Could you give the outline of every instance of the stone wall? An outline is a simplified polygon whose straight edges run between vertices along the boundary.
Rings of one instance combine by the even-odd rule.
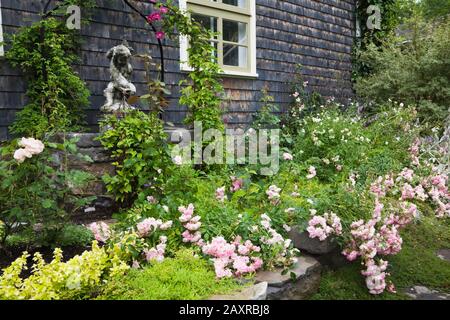
[[[106,188],[102,180],[102,176],[107,173],[113,175],[115,171],[109,154],[96,139],[99,135],[96,133],[71,133],[66,136],[66,139],[78,138],[77,146],[79,154],[88,156],[93,162],[86,161],[74,156],[69,156],[68,161],[69,169],[76,169],[85,171],[92,174],[94,178],[90,183],[82,188],[73,188],[72,193],[76,195],[85,196],[95,196],[97,199],[91,204],[78,210],[72,218],[76,220],[85,221],[91,221],[110,217],[118,208],[112,196],[107,194]],[[57,136],[57,141],[62,142],[62,136]],[[54,155],[61,159],[63,155],[59,153]]]

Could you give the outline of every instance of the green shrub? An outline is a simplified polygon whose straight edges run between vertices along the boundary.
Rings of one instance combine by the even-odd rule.
[[[162,122],[155,113],[146,114],[140,111],[132,111],[119,120],[114,116],[107,117],[100,125],[105,129],[99,139],[103,146],[110,151],[114,160],[113,164],[116,170],[116,174],[112,176],[107,174],[103,177],[108,191],[119,201],[127,205],[131,204],[138,199],[142,201],[148,196],[157,196],[161,194],[161,189],[165,178],[169,176],[171,161],[168,145]]]
[[[177,253],[175,257],[165,259],[162,263],[158,263],[143,269],[131,269],[124,278],[114,280],[107,284],[99,298],[101,299],[122,300],[197,300],[204,299],[216,294],[223,294],[241,288],[234,279],[217,280],[214,271],[204,259],[194,256],[192,251],[188,250],[184,250]]]
[[[0,244],[0,248],[4,243],[7,237],[18,232],[39,233],[34,239],[39,240],[37,245],[51,244],[58,240],[68,221],[68,208],[75,210],[93,201],[96,197],[78,197],[71,192],[71,188],[82,187],[91,180],[92,175],[79,170],[69,169],[67,165],[67,157],[71,155],[77,157],[82,157],[86,160],[91,160],[84,156],[78,155],[76,147],[76,139],[66,140],[62,143],[37,142],[43,149],[20,162],[12,157],[16,150],[26,150],[18,146],[24,146],[23,141],[37,141],[28,139],[14,140],[8,145],[0,149],[1,158],[0,163],[0,220],[4,225]]]
[[[18,135],[41,137],[45,134],[62,131],[77,130],[81,129],[83,110],[88,104],[89,92],[85,84],[70,66],[79,59],[75,53],[78,46],[76,33],[66,27],[65,20],[60,20],[53,18],[48,18],[35,23],[29,27],[25,27],[12,37],[11,47],[6,54],[6,58],[16,67],[21,68],[28,82],[27,96],[30,102],[17,115],[17,119],[11,127],[11,131]]]
[[[360,60],[370,66],[373,70],[372,75],[359,77],[356,84],[356,90],[359,96],[377,103],[382,103],[392,99],[408,105],[417,106],[420,119],[427,122],[441,124],[449,112],[450,86],[450,26],[450,20],[437,25],[416,20],[408,25],[409,33],[407,40],[395,37],[387,38],[381,48],[374,45],[369,45],[366,51],[361,54]],[[378,104],[374,104],[370,109],[371,113],[379,112]]]
[[[45,234],[37,233],[32,230],[27,229],[17,233],[9,235],[5,240],[6,247],[26,247],[38,245],[46,245],[54,247],[79,246],[87,246],[91,244],[93,240],[92,232],[82,225],[69,224],[62,226],[62,228],[50,242],[46,239]]]
[[[25,251],[21,257],[17,259],[8,267],[3,270],[3,274],[0,277],[0,299],[5,300],[30,300],[85,299],[91,297],[106,280],[123,274],[128,268],[116,255],[101,248],[94,242],[90,251],[86,251],[82,254],[74,257],[67,262],[63,262],[63,254],[61,249],[55,249],[54,254],[54,258],[50,263],[46,263],[40,254],[36,253],[33,258],[34,265],[31,269],[31,275],[27,278],[21,277],[22,271],[26,269],[28,255]]]
[[[163,28],[170,37],[175,40],[181,35],[189,37],[188,57],[188,66],[193,69],[189,73],[186,79],[180,80],[180,86],[182,86],[179,103],[186,106],[189,111],[185,121],[186,124],[193,125],[195,121],[201,122],[204,130],[212,128],[220,130],[223,129],[220,106],[221,102],[221,96],[224,90],[219,78],[221,70],[215,57],[215,48],[209,39],[215,38],[215,33],[208,29],[197,21],[193,20],[187,15],[171,0],[167,2],[163,5],[169,9],[169,13],[163,21]]]

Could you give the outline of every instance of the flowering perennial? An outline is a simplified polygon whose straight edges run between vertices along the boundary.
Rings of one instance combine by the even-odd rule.
[[[160,242],[156,247],[150,248],[151,249],[145,248],[143,253],[147,262],[162,262],[164,259],[165,252],[167,240],[167,236],[160,236],[159,240]]]
[[[266,192],[267,195],[272,204],[276,205],[278,204],[280,200],[280,196],[281,188],[279,188],[275,185],[271,185]]]
[[[212,241],[204,245],[202,250],[205,255],[212,256],[212,259],[217,277],[220,278],[235,276],[239,276],[254,272],[263,266],[263,260],[253,254],[260,252],[260,247],[256,246],[249,240],[242,243],[241,238],[237,237],[232,243],[228,243],[223,237],[217,237],[212,239]]]
[[[39,140],[32,138],[22,138],[18,143],[21,148],[17,149],[14,154],[14,158],[18,163],[22,163],[24,162],[26,158],[30,158],[35,155],[42,153],[45,147],[43,143]]]
[[[330,213],[326,213],[322,216],[316,215],[309,221],[307,230],[310,238],[317,238],[321,241],[326,240],[329,236],[333,234],[338,236],[342,234],[342,227],[340,218],[334,213],[332,212]]]
[[[202,217],[193,215],[194,211],[194,204],[189,204],[187,208],[181,205],[178,209],[182,214],[179,219],[182,224],[186,230],[182,234],[184,244],[185,243],[202,244],[201,233],[199,230],[202,224],[200,221]]]
[[[90,224],[87,228],[93,233],[95,239],[100,242],[105,243],[109,239],[111,235],[111,231],[109,227],[106,223],[102,222],[95,222]]]

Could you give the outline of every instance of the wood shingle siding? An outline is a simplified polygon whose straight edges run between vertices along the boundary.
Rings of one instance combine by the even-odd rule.
[[[250,123],[253,113],[260,107],[261,89],[267,86],[270,93],[284,111],[291,100],[290,86],[286,83],[293,78],[296,64],[302,64],[305,80],[309,80],[309,88],[325,95],[346,98],[352,96],[351,81],[351,55],[353,40],[355,33],[355,1],[330,0],[256,0],[257,73],[260,77],[252,79],[224,77],[223,81],[227,97],[222,104],[227,111],[225,119],[230,126],[242,126]],[[155,38],[141,18],[132,13],[128,7],[120,0],[97,0],[98,7],[92,12],[90,24],[82,27],[83,44],[80,53],[80,63],[75,68],[91,90],[90,107],[86,109],[87,120],[90,128],[95,130],[99,114],[99,108],[104,102],[103,91],[109,80],[109,62],[105,57],[106,50],[126,39],[138,54],[150,53],[156,62],[160,60]],[[15,113],[26,104],[25,90],[26,84],[19,71],[13,68],[4,60],[0,60],[0,140],[7,138],[7,128],[14,119]],[[170,104],[163,116],[164,120],[180,125],[186,114],[186,108],[177,104],[179,93],[178,82],[186,76],[180,71],[178,42],[165,40],[166,81],[172,92]],[[2,0],[3,31],[5,35],[16,33],[18,28],[39,20],[38,12],[42,11],[46,0]],[[143,62],[136,58],[133,62],[134,69],[133,80],[137,87],[138,94],[145,94],[145,72]],[[147,1],[139,4],[141,8],[149,6]]]

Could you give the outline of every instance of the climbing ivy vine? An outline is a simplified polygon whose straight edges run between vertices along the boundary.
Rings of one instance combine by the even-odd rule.
[[[21,69],[27,82],[27,92],[28,103],[17,115],[16,121],[11,126],[12,133],[24,136],[32,136],[40,138],[45,134],[51,134],[55,132],[73,130],[79,130],[83,122],[82,115],[82,109],[88,105],[89,92],[85,84],[71,66],[78,60],[77,49],[80,43],[77,30],[71,30],[66,27],[66,7],[74,4],[86,9],[94,6],[94,2],[90,0],[66,0],[57,2],[53,10],[48,10],[51,1],[46,4],[41,20],[29,26],[21,28],[19,32],[10,38],[10,49],[6,52],[6,57],[12,65]]]
[[[215,49],[210,40],[214,37],[214,33],[207,30],[200,24],[190,18],[188,13],[183,11],[171,0],[163,1],[149,1],[153,6],[153,12],[144,12],[139,9],[134,0],[120,0],[147,22],[155,36],[157,40],[160,53],[160,79],[153,81],[149,81],[149,94],[158,93],[158,101],[164,101],[162,94],[166,91],[164,81],[164,52],[163,39],[168,38],[176,41],[181,36],[186,36],[189,41],[188,55],[189,57],[187,62],[191,69],[186,78],[179,83],[181,90],[180,105],[185,105],[188,109],[188,115],[185,120],[186,124],[191,125],[197,121],[202,122],[204,131],[210,128],[223,129],[220,106],[221,102],[221,96],[224,90],[219,78],[220,70],[215,57]],[[147,101],[150,95],[144,95]]]

